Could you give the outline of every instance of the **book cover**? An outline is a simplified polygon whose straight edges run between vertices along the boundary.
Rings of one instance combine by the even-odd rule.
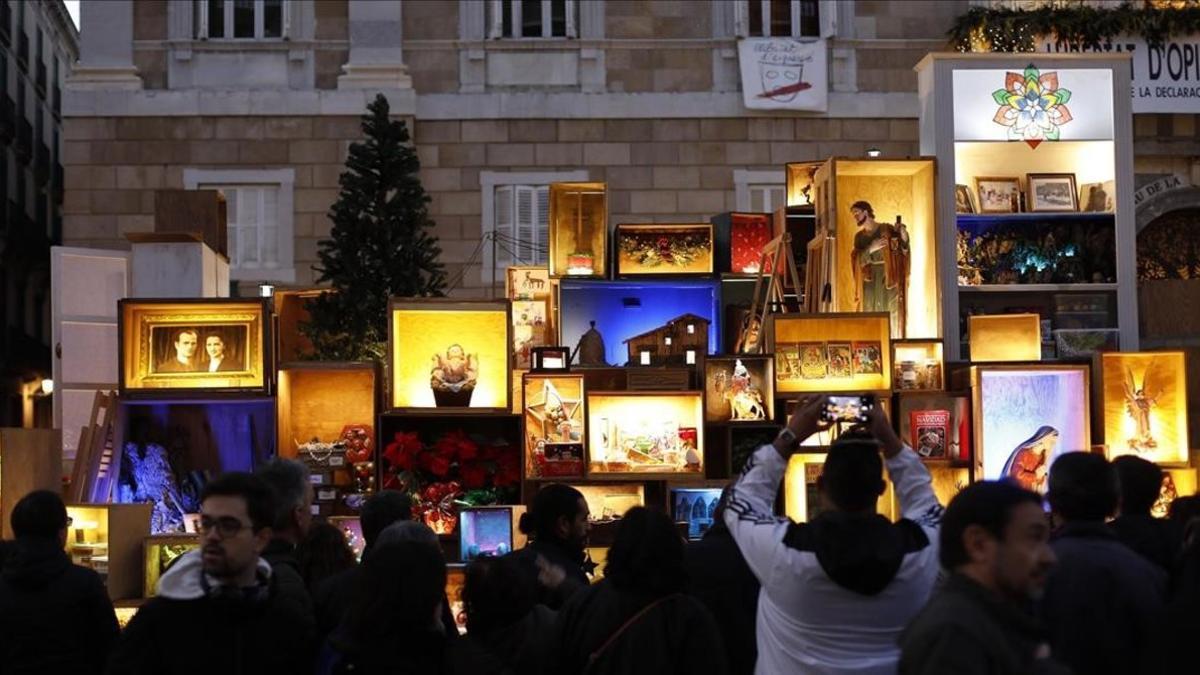
[[[795,380],[801,378],[800,357],[799,345],[792,343],[782,343],[777,345],[775,354],[777,379],[786,380]]]
[[[847,378],[852,376],[852,369],[851,365],[852,355],[851,343],[828,343],[827,350],[829,369],[829,376],[837,378]]]
[[[870,375],[882,373],[882,366],[881,347],[879,342],[854,342],[852,365],[854,375]]]
[[[803,379],[824,379],[828,373],[828,362],[824,343],[801,343],[799,347],[800,353],[801,375]]]
[[[950,434],[951,413],[947,410],[917,410],[910,412],[911,446],[922,458],[947,458],[947,444]]]

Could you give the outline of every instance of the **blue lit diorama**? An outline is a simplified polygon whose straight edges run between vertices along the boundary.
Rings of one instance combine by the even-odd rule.
[[[959,285],[1059,283],[1115,283],[1115,230],[1113,213],[1079,213],[959,214],[956,219],[958,230],[957,253]]]
[[[482,508],[464,508],[460,514],[460,554],[463,561],[473,560],[480,557],[496,557],[505,555],[513,550],[513,512],[511,507],[486,507]]]
[[[662,328],[678,317],[689,314],[708,320],[708,353],[716,353],[720,346],[719,308],[720,304],[719,279],[590,282],[564,279],[560,283],[560,310],[561,344],[571,347],[577,365],[626,365],[629,359],[626,340]],[[604,364],[584,357],[597,349],[602,339]]]
[[[699,539],[710,529],[714,521],[714,513],[720,500],[722,490],[718,488],[681,488],[671,490],[672,514],[674,521],[687,523],[687,539]]]

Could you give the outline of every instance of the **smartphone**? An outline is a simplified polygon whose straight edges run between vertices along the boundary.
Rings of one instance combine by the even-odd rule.
[[[868,422],[868,413],[874,408],[875,400],[873,396],[867,395],[833,396],[827,396],[827,400],[822,411],[822,419],[829,422],[840,422],[863,423]]]

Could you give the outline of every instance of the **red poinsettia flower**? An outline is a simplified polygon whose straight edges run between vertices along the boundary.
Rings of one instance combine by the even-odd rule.
[[[476,489],[484,487],[487,481],[487,471],[481,463],[475,462],[460,465],[460,472],[462,477],[463,483],[467,489]]]

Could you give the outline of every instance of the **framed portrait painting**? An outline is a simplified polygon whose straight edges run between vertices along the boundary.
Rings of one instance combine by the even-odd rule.
[[[267,371],[270,358],[266,334],[269,315],[265,299],[124,299],[119,302],[120,390],[123,395],[169,390],[200,393],[221,392],[267,393],[271,379]]]

